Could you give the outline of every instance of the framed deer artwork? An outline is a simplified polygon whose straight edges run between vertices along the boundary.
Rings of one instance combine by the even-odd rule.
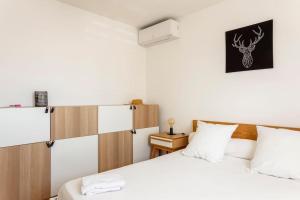
[[[264,22],[241,28],[233,30],[226,32],[226,73],[244,71],[263,69],[273,68],[273,20],[269,20]]]

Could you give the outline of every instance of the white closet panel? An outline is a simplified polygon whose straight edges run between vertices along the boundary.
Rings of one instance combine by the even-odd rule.
[[[115,132],[122,131],[132,130],[133,126],[133,113],[131,109],[130,110],[130,105],[118,105],[116,106],[99,106],[98,113],[98,126],[99,132],[100,134],[105,133]]]
[[[60,140],[56,140],[54,144],[51,148],[51,196],[56,196],[59,189],[65,182],[73,179],[93,174],[98,173],[98,134],[93,136],[82,137]]]
[[[0,111],[0,147],[4,147],[25,144],[36,143],[50,140],[50,116],[49,112],[45,113],[46,107],[35,107],[33,108],[1,108]]]
[[[149,136],[152,134],[159,133],[159,127],[150,127],[152,128],[136,129],[136,134],[133,134],[133,161],[134,163],[144,161],[149,159],[150,158],[150,154],[151,148],[149,142]]]

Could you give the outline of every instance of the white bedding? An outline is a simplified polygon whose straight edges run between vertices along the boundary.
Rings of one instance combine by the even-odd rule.
[[[204,160],[182,156],[181,152],[176,152],[171,154],[147,161],[107,172],[105,173],[111,173],[118,174],[124,177],[126,181],[126,185],[124,189],[120,191],[91,196],[81,196],[80,191],[81,178],[74,180],[67,183],[60,189],[59,200],[300,200],[300,182],[294,180],[284,179],[258,174],[251,174],[249,171],[249,161],[242,159],[226,156],[222,162],[218,163],[210,163]]]

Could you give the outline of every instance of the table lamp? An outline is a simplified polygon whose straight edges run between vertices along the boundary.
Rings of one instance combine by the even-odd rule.
[[[168,119],[168,123],[170,127],[170,130],[169,135],[174,135],[173,129],[174,123],[175,125],[175,120],[173,118],[169,118],[171,119]]]

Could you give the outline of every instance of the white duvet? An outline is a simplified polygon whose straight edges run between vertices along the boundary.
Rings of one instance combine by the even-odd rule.
[[[93,196],[84,196],[80,194],[81,179],[76,179],[65,184],[61,189],[59,195],[59,200],[300,200],[300,182],[258,174],[249,173],[249,161],[247,160],[226,156],[222,162],[218,163],[210,163],[204,160],[182,156],[181,152],[174,153],[151,160],[107,172],[122,175],[126,181],[126,187],[120,191],[101,194]]]

